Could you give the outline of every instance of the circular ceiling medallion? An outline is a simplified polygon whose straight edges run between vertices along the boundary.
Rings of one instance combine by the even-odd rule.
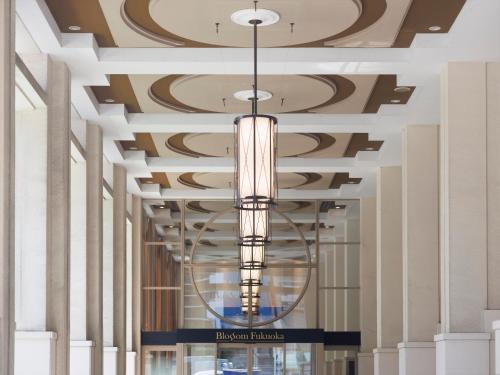
[[[242,90],[234,93],[233,95],[237,100],[248,102],[248,101],[253,99],[254,97],[254,91],[252,90]],[[257,90],[257,97],[259,102],[265,101],[271,99],[272,97],[273,96],[271,92],[263,90]]]
[[[265,9],[255,9],[251,8],[237,11],[230,15],[231,21],[238,25],[245,26],[253,26],[253,24],[249,22],[256,19],[262,22],[257,26],[266,26],[271,25],[277,23],[280,19],[280,15],[276,12],[271,10]]]

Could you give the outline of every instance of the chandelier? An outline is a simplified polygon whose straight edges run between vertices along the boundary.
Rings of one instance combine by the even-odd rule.
[[[259,313],[259,303],[260,299],[259,290],[262,284],[262,271],[266,266],[265,257],[266,247],[270,241],[270,210],[275,206],[277,197],[276,153],[277,141],[277,119],[272,116],[258,114],[257,65],[257,27],[263,24],[261,15],[272,11],[257,9],[257,1],[253,12],[246,11],[248,26],[253,26],[253,50],[254,54],[253,93],[250,99],[252,104],[252,113],[235,118],[235,205],[239,211],[238,220],[239,234],[238,238],[240,266],[240,290],[241,306],[243,314],[255,315]]]

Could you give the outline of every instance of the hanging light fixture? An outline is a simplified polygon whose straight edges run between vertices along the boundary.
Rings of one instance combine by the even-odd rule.
[[[277,192],[276,158],[277,136],[277,119],[272,116],[258,114],[258,101],[264,92],[258,91],[257,80],[257,29],[259,25],[267,25],[279,21],[279,15],[272,11],[257,8],[257,1],[254,1],[254,9],[238,11],[232,15],[232,20],[239,24],[253,27],[254,75],[253,89],[250,98],[252,105],[252,114],[237,117],[234,122],[235,128],[235,203],[239,213],[238,217],[240,258],[240,293],[242,312],[251,315],[259,313],[259,303],[260,299],[259,290],[262,283],[262,270],[265,266],[265,249],[270,240],[270,231],[269,210],[276,204]]]

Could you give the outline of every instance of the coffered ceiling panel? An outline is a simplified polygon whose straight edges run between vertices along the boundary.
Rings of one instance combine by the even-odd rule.
[[[98,44],[103,47],[237,47],[249,47],[252,39],[251,29],[233,24],[230,19],[232,12],[253,7],[253,2],[245,0],[87,0],[45,0],[60,29],[65,32],[89,32],[95,34]],[[348,47],[409,47],[416,33],[447,32],[460,12],[465,0],[297,0],[260,0],[257,7],[273,10],[281,16],[278,23],[262,29],[259,44],[264,47],[321,47],[325,46]],[[77,26],[81,29],[77,31],[72,26]]]
[[[147,75],[111,75],[110,86],[95,86],[91,88],[100,103],[124,103],[130,113],[144,112],[149,113],[244,113],[251,110],[250,101],[237,99],[234,95],[240,91],[252,89],[252,77],[245,75],[171,75],[167,76]],[[411,96],[414,87],[401,88],[396,86],[397,82],[395,75],[354,75],[350,76],[310,75],[264,75],[259,77],[259,88],[267,92],[271,98],[259,102],[259,111],[267,113],[333,113],[343,114],[376,113],[381,104],[405,104]]]

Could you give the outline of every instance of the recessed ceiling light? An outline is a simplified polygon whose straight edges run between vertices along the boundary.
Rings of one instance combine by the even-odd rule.
[[[128,150],[138,150],[138,148],[134,146],[132,146],[128,148],[130,149]]]
[[[115,103],[115,100],[111,98],[108,98],[104,100],[106,101],[104,102],[109,103]]]
[[[376,149],[372,147],[368,147],[364,149],[366,150],[364,151],[373,151]]]
[[[161,209],[164,209],[166,207],[163,205],[158,207]]]
[[[343,207],[339,206],[334,207],[337,209],[341,209]]]
[[[411,91],[410,87],[404,86],[401,86],[394,88],[394,92],[401,93],[406,93]]]
[[[437,25],[433,26],[430,26],[428,29],[428,30],[433,32],[440,31],[441,29],[441,27]]]
[[[348,181],[348,184],[356,184],[356,181]]]
[[[394,104],[397,104],[401,102],[401,100],[397,99],[392,99],[390,102]]]
[[[76,25],[72,25],[67,28],[71,31],[80,31],[81,29],[81,27]]]
[[[147,184],[152,184],[155,182],[151,181],[146,181]]]

